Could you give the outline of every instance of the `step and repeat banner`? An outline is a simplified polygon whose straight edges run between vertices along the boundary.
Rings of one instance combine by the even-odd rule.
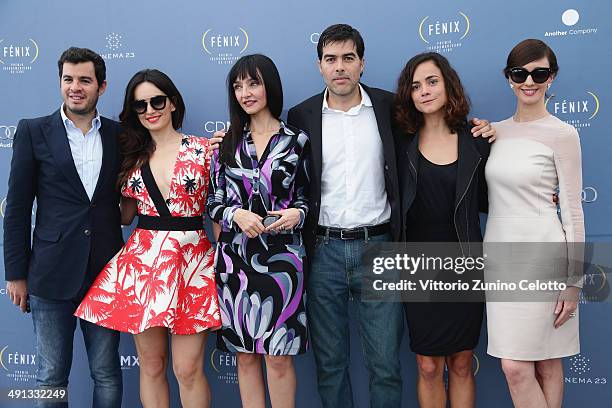
[[[61,105],[57,60],[62,51],[72,45],[94,49],[106,59],[108,88],[97,105],[103,115],[117,119],[128,79],[142,68],[157,68],[169,74],[183,95],[188,109],[183,132],[205,136],[226,127],[228,119],[225,79],[230,66],[242,55],[261,52],[271,57],[279,67],[285,92],[284,116],[289,108],[324,88],[317,66],[316,42],[324,28],[337,22],[349,23],[361,31],[365,41],[365,68],[363,83],[393,91],[400,71],[411,55],[428,50],[443,53],[459,73],[473,103],[472,116],[498,121],[513,115],[515,99],[502,72],[508,52],[524,38],[538,38],[547,42],[557,54],[561,71],[549,91],[548,111],[577,128],[582,142],[584,186],[583,199],[588,240],[599,242],[612,242],[612,184],[610,161],[612,154],[612,119],[608,111],[612,98],[612,78],[608,70],[612,63],[611,30],[612,1],[606,0],[504,1],[454,0],[433,0],[426,2],[381,0],[374,2],[361,0],[328,2],[322,0],[254,2],[243,0],[228,2],[150,0],[146,2],[65,0],[61,2],[0,0],[0,199],[4,210],[13,137],[19,119],[48,115]],[[612,306],[608,303],[585,303],[581,305],[581,354],[565,360],[565,407],[612,407]],[[31,388],[35,385],[36,360],[31,319],[12,305],[0,279],[0,389]],[[479,407],[512,406],[499,361],[486,355],[486,330],[484,330],[474,358]],[[213,406],[240,407],[235,356],[215,351],[212,336],[206,351],[206,372],[212,388]],[[71,406],[90,407],[92,388],[81,333],[77,328],[70,386]],[[138,392],[139,365],[131,335],[121,337],[121,364],[124,376],[124,407],[140,407]],[[312,352],[295,359],[298,378],[298,408],[319,406]],[[352,327],[351,337],[353,391],[357,407],[367,407],[368,376],[363,365],[356,325]],[[416,407],[414,358],[405,339],[401,356],[404,382],[404,407]],[[602,261],[599,274],[592,275],[587,284],[604,287],[608,265]],[[32,406],[30,402],[1,400],[0,407]],[[176,382],[171,380],[172,406],[180,406]]]

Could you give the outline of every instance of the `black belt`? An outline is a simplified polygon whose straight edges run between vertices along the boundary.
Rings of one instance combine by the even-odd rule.
[[[331,238],[335,238],[344,240],[365,239],[367,234],[368,237],[379,236],[388,233],[390,230],[390,223],[386,223],[373,226],[368,226],[344,229],[335,227],[317,226],[316,233],[321,236],[328,236]]]
[[[204,229],[203,220],[203,216],[189,217],[157,216],[138,215],[139,219],[138,220],[137,228],[149,230],[170,231],[196,231]]]

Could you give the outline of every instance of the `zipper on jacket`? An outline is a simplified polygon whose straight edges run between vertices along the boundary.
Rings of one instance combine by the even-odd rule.
[[[456,222],[456,217],[458,208],[461,202],[467,193],[471,184],[472,181],[475,173],[479,165],[482,160],[482,157],[480,157],[473,171],[467,186],[464,192],[457,203],[454,213],[453,221],[458,239],[462,253],[462,255],[466,255],[465,254],[463,250],[463,247]]]

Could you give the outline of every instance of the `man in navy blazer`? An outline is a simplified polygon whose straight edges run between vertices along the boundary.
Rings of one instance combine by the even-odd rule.
[[[106,90],[106,70],[104,60],[90,49],[72,47],[64,52],[58,62],[61,92],[63,103],[60,109],[48,116],[20,121],[14,139],[4,224],[4,249],[5,277],[10,298],[24,312],[31,309],[34,328],[38,363],[37,383],[40,388],[67,386],[71,365],[74,332],[77,320],[73,313],[97,274],[123,245],[120,223],[119,194],[116,188],[117,176],[121,161],[117,141],[120,130],[119,123],[100,116],[96,108],[98,99]],[[119,333],[81,320],[80,325],[84,338],[94,385],[94,407],[121,407],[122,381],[118,351]],[[31,234],[31,216],[34,199],[37,204],[33,238]]]

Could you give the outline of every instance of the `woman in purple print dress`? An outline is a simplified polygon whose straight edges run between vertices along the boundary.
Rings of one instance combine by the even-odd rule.
[[[211,218],[221,226],[215,263],[222,325],[217,337],[217,349],[237,353],[239,387],[244,406],[265,407],[265,391],[262,367],[262,354],[265,360],[270,398],[273,406],[294,407],[296,381],[291,355],[302,353],[307,349],[307,329],[304,296],[303,260],[305,253],[300,231],[308,211],[307,191],[309,143],[305,133],[280,121],[283,97],[279,74],[272,60],[262,55],[249,55],[239,59],[228,73],[229,106],[231,125],[221,148],[212,158],[208,208]]]

